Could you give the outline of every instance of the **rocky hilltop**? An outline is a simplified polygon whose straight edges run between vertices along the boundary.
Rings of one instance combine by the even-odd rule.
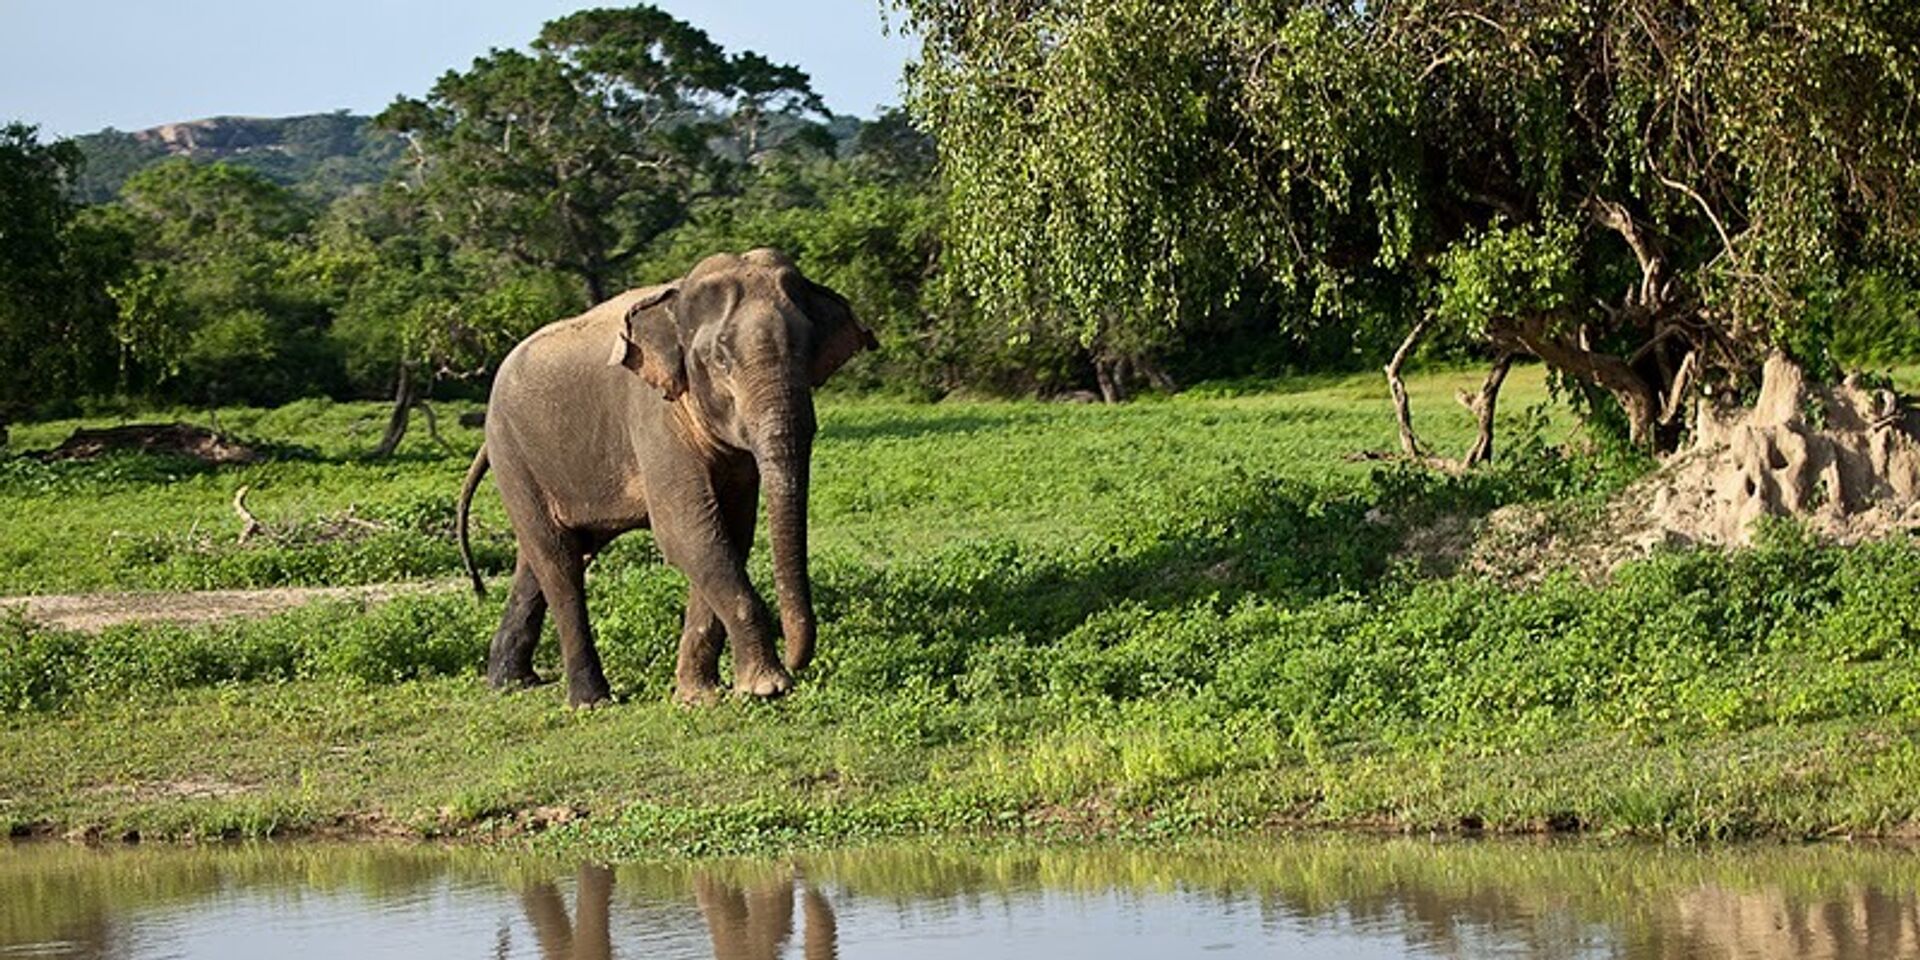
[[[280,118],[218,117],[166,124],[130,133],[111,129],[75,138],[89,160],[77,187],[87,201],[111,200],[125,180],[149,165],[177,156],[200,162],[225,162],[253,169],[322,199],[383,178],[401,153],[400,137],[374,128],[370,118],[341,112]]]
[[[216,117],[206,119],[167,124],[131,133],[132,138],[139,143],[157,143],[170,154],[215,159],[261,150],[286,153],[287,147],[283,139],[284,121],[265,118],[233,117]]]

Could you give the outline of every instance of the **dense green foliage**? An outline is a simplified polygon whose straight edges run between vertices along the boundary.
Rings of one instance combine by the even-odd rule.
[[[1853,367],[1880,368],[1920,360],[1920,282],[1894,274],[1874,272],[1861,275],[1839,291],[1832,303],[1827,305],[1824,319],[1833,332],[1832,350],[1837,359]]]
[[[42,145],[28,127],[8,128],[7,190],[18,198],[3,234],[21,267],[7,276],[2,362],[46,372],[0,402],[12,414],[62,415],[96,402],[282,403],[299,396],[393,396],[403,410],[446,381],[468,396],[518,338],[622,289],[671,277],[714,250],[782,244],[898,345],[884,360],[866,360],[863,382],[925,392],[952,388],[975,371],[969,343],[926,352],[941,228],[931,189],[931,147],[896,114],[870,125],[829,115],[800,70],[720,47],[694,26],[646,5],[580,12],[548,23],[529,51],[499,50],[441,78],[423,98],[399,97],[373,127],[345,114],[272,121],[217,120],[169,127],[171,140],[115,134]]]
[[[400,98],[379,117],[380,125],[409,136],[410,181],[445,228],[478,247],[500,251],[526,264],[571,275],[584,285],[582,305],[600,302],[618,291],[625,265],[663,231],[684,222],[695,193],[725,190],[744,164],[779,145],[772,120],[825,112],[803,73],[748,52],[731,56],[696,28],[652,7],[582,11],[545,24],[530,54],[496,50],[463,73],[448,73],[424,99]]]
[[[926,47],[909,76],[913,119],[895,112],[868,124],[829,116],[800,69],[718,46],[701,30],[649,6],[582,11],[547,23],[528,49],[494,50],[367,122],[346,115],[175,125],[172,144],[108,132],[82,142],[94,169],[65,161],[15,165],[39,193],[114,202],[54,218],[78,226],[12,232],[74,276],[21,272],[15,314],[65,313],[70,335],[9,339],[9,362],[29,345],[66,351],[65,373],[29,392],[46,414],[116,394],[138,401],[279,403],[298,395],[394,396],[402,411],[441,383],[477,384],[515,339],[614,291],[674,275],[711,251],[777,244],[850,300],[884,340],[843,382],[922,397],[967,390],[1055,393],[1095,386],[1107,400],[1206,379],[1378,363],[1413,328],[1429,355],[1535,354],[1562,376],[1591,412],[1655,447],[1679,442],[1682,423],[1664,415],[1695,390],[1741,395],[1766,351],[1783,348],[1814,367],[1901,362],[1920,351],[1910,332],[1920,244],[1920,153],[1912,123],[1920,28],[1905,5],[1870,0],[1734,8],[1685,0],[1298,2],[1258,9],[1192,3],[906,2],[898,4]],[[241,170],[154,159],[186,143]],[[18,151],[58,151],[17,133]]]
[[[1909,120],[1920,102],[1920,18],[1910,4],[1877,0],[1734,4],[1696,0],[1392,0],[1306,0],[1261,6],[1182,2],[900,0],[926,51],[912,74],[913,104],[939,139],[953,264],[970,287],[1020,307],[1017,322],[1064,327],[1112,362],[1155,355],[1249,301],[1269,303],[1290,327],[1341,323],[1362,343],[1424,315],[1485,350],[1534,354],[1581,387],[1615,399],[1635,440],[1672,444],[1677,429],[1655,436],[1660,411],[1698,388],[1745,389],[1767,349],[1781,348],[1821,367],[1831,335],[1819,310],[1865,270],[1914,273],[1920,242],[1920,130]]]
[[[65,190],[81,165],[80,152],[69,143],[42,144],[31,126],[12,124],[0,129],[0,264],[0,359],[8,373],[0,379],[0,446],[6,440],[6,424],[47,396],[72,396],[111,389],[123,343],[104,290],[125,267],[124,238],[92,227],[81,217]]]
[[[1566,575],[1524,592],[1474,579],[1399,583],[1383,578],[1391,536],[1352,536],[1369,501],[1247,482],[1182,515],[1156,515],[1132,529],[1050,550],[996,538],[934,550],[922,559],[876,568],[835,555],[816,578],[829,645],[803,702],[881,705],[917,699],[921,735],[973,739],[1012,722],[1060,723],[1086,734],[1088,775],[1116,776],[1132,735],[1197,737],[1166,763],[1220,767],[1249,762],[1281,744],[1406,738],[1495,743],[1589,727],[1668,739],[1823,720],[1907,716],[1920,706],[1920,616],[1906,600],[1920,587],[1920,549],[1901,542],[1854,550],[1820,548],[1785,533],[1744,554],[1677,553],[1629,566],[1602,587]],[[344,679],[383,684],[430,676],[473,676],[483,662],[492,613],[455,594],[395,600],[347,617],[328,604],[265,621],[210,628],[119,627],[93,639],[8,619],[0,694],[13,711],[238,682]],[[618,687],[639,700],[663,700],[672,685],[671,643],[684,594],[677,578],[643,557],[608,563],[593,591],[605,659]],[[1075,771],[1034,769],[1029,775],[1075,778]],[[1251,513],[1227,504],[1263,503]]]

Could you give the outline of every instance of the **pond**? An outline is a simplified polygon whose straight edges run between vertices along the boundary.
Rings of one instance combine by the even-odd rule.
[[[1920,853],[1843,845],[1685,849],[1617,845],[1447,841],[1321,836],[1245,845],[985,849],[891,848],[760,861],[603,865],[441,847],[341,844],[95,849],[55,844],[0,845],[0,957],[606,958],[611,957],[818,958],[1161,957],[1165,956],[1663,958],[1721,957],[1858,958],[1920,957]]]

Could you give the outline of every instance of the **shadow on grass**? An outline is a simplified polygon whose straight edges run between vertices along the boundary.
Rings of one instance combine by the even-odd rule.
[[[1051,647],[1103,617],[1130,608],[1169,612],[1204,603],[1224,609],[1249,595],[1296,606],[1334,595],[1366,595],[1393,581],[1406,525],[1383,520],[1377,511],[1387,495],[1403,498],[1396,505],[1407,522],[1416,522],[1430,508],[1481,516],[1499,503],[1492,491],[1460,490],[1454,481],[1424,481],[1425,491],[1406,489],[1406,483],[1378,481],[1366,493],[1342,494],[1298,482],[1253,478],[1203,497],[1182,515],[1148,518],[1136,529],[1115,530],[1079,543],[1045,546],[990,539],[961,542],[932,558],[893,569],[825,563],[815,573],[820,609],[837,641],[824,648],[823,662],[831,682],[875,693],[918,683],[948,684],[975,668],[984,651],[997,647],[1017,652]]]
[[[834,441],[859,441],[959,434],[1006,427],[1020,423],[1022,418],[1016,415],[995,416],[976,413],[956,413],[861,423],[833,421],[822,424],[819,430],[819,439]]]

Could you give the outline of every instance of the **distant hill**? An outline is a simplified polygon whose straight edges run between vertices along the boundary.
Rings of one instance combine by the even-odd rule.
[[[358,185],[378,182],[388,174],[404,150],[404,140],[395,134],[373,128],[371,118],[340,112],[281,118],[220,117],[170,124],[133,132],[110,129],[73,138],[88,158],[77,187],[84,201],[99,202],[112,199],[130,176],[157,162],[177,155],[204,162],[222,161],[255,170],[319,199],[330,199]]]
[[[360,186],[384,180],[404,152],[405,140],[400,135],[376,129],[368,117],[339,112],[280,118],[220,117],[168,124],[133,132],[110,129],[73,138],[88,160],[75,188],[86,203],[112,201],[126,180],[147,166],[172,157],[185,157],[202,162],[221,161],[259,171],[278,182],[324,202]],[[831,116],[820,127],[843,152],[863,128],[863,121],[851,116]],[[776,143],[811,125],[779,116],[769,118],[769,139]]]

